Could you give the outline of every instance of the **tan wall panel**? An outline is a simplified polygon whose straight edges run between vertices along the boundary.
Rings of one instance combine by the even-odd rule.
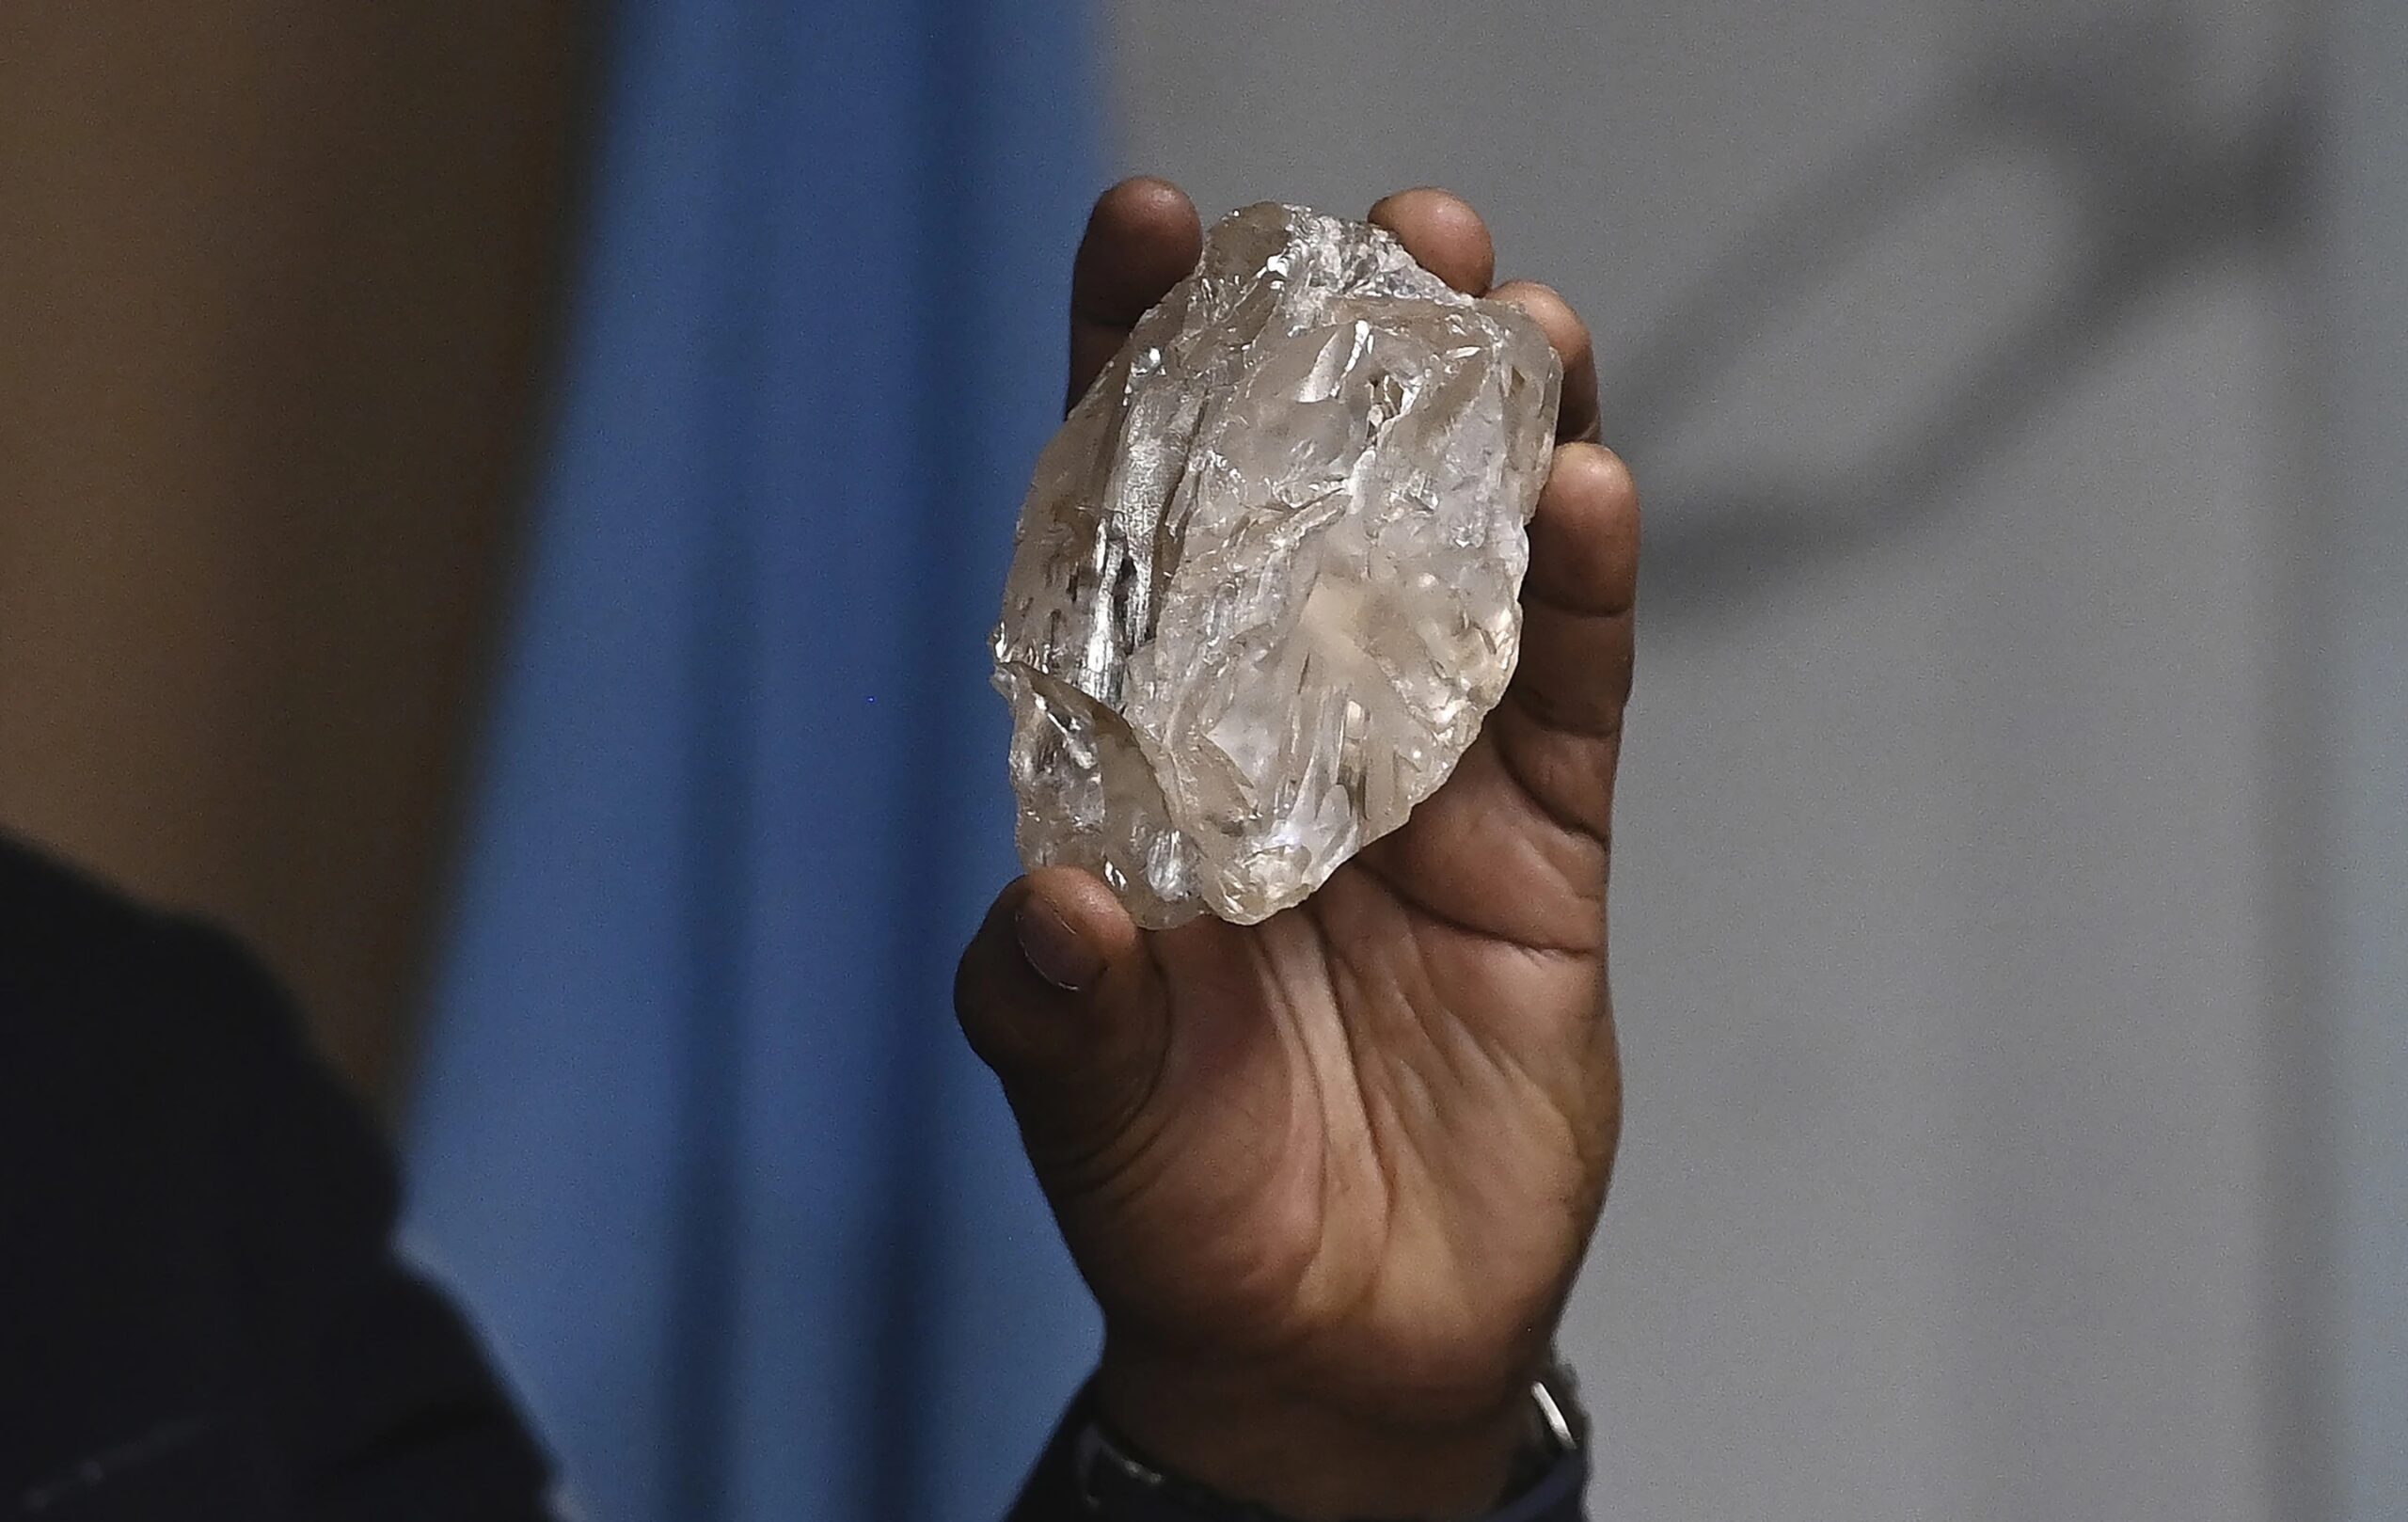
[[[136,0],[74,5],[26,0],[0,12],[0,821],[155,896],[214,913],[251,938],[303,995],[328,1050],[371,1089],[388,1080],[412,997],[516,484],[555,278],[570,78],[566,3],[328,4],[325,0]]]

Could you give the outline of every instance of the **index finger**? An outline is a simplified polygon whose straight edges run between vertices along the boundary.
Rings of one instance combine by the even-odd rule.
[[[1094,206],[1073,263],[1067,406],[1075,404],[1124,341],[1135,322],[1193,268],[1202,250],[1199,215],[1186,194],[1167,180],[1136,175],[1104,191]]]

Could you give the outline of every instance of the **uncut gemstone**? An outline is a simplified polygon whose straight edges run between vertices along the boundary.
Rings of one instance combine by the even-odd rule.
[[[1198,266],[1146,315],[1040,455],[1023,509],[993,649],[995,684],[1010,705],[1019,847],[1026,865],[1074,864],[1102,877],[1146,927],[1167,927],[1205,912],[1251,924],[1301,901],[1365,845],[1399,826],[1448,776],[1507,687],[1518,651],[1527,529],[1549,464],[1560,371],[1541,328],[1516,309],[1452,292],[1379,228],[1267,202],[1233,213],[1209,231]]]

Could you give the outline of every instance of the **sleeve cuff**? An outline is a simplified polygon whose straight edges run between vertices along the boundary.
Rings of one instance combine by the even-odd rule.
[[[1177,1477],[1157,1474],[1114,1451],[1094,1420],[1089,1392],[1084,1389],[1076,1396],[1006,1522],[1281,1522],[1272,1512],[1215,1496]],[[1520,1494],[1479,1522],[1582,1522],[1589,1467],[1585,1451],[1573,1448],[1562,1452]]]

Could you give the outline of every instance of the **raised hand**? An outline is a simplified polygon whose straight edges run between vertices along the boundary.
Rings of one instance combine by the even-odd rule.
[[[1491,236],[1471,207],[1441,191],[1415,190],[1383,199],[1370,214],[1451,286],[1519,304],[1547,331],[1564,364],[1560,438],[1531,531],[1520,663],[1509,691],[1447,784],[1301,905],[1252,927],[1205,918],[1169,931],[1140,932],[1103,883],[1069,868],[1037,872],[1006,889],[961,962],[956,1003],[966,1034],[1002,1079],[1069,1245],[1103,1309],[1108,1334],[1096,1390],[1105,1417],[1154,1457],[1221,1490],[1302,1517],[1472,1515],[1495,1503],[1527,1421],[1527,1398],[1602,1203],[1618,1135],[1621,1088],[1605,970],[1609,822],[1624,704],[1629,690],[1639,513],[1627,471],[1597,443],[1596,381],[1586,328],[1554,291],[1524,281],[1494,286]],[[1069,394],[1080,395],[1142,313],[1195,263],[1201,233],[1188,198],[1166,182],[1140,178],[1100,199],[1076,260]]]

